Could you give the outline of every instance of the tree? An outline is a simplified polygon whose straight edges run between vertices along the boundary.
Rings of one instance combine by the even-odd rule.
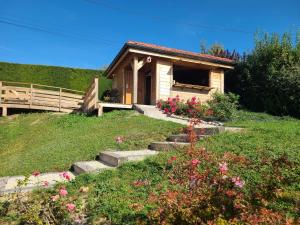
[[[227,91],[235,92],[241,96],[241,104],[252,110],[259,111],[265,111],[277,115],[290,115],[300,117],[300,49],[298,40],[292,41],[292,34],[286,33],[282,35],[274,34],[271,35],[263,33],[255,35],[255,46],[252,52],[244,57],[236,65],[234,70],[227,73],[225,77],[225,86]]]

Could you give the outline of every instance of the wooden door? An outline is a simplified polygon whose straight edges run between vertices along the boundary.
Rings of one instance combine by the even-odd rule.
[[[144,104],[149,105],[151,104],[151,75],[150,77],[149,75],[145,77],[145,84],[144,99]]]
[[[125,104],[132,104],[132,99],[133,83],[133,76],[132,71],[130,71],[126,70],[125,73]]]

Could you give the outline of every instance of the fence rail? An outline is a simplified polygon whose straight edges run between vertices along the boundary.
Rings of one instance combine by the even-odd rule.
[[[81,110],[84,103],[85,95],[83,91],[74,90],[65,88],[36,84],[24,83],[20,82],[0,81],[0,106],[2,109],[2,114],[4,117],[7,113],[7,108],[16,108],[33,109],[66,112],[68,113],[76,111]]]

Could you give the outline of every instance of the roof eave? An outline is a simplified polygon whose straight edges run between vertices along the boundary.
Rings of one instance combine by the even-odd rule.
[[[145,46],[142,46],[131,43],[125,43],[117,55],[113,60],[112,62],[106,70],[107,77],[110,78],[112,72],[115,65],[126,51],[130,48],[131,49],[133,49],[145,51],[158,53],[176,57],[180,57],[190,59],[206,62],[220,64],[220,66],[224,65],[228,66],[229,69],[233,68],[236,63],[236,62],[233,61],[231,62],[223,60],[216,59],[203,57],[199,56],[194,56],[187,54],[176,52],[172,52],[165,50],[161,49],[157,49]]]

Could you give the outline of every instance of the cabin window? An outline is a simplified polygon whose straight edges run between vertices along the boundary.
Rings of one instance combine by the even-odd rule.
[[[178,65],[174,65],[173,68],[173,79],[174,83],[189,84],[193,85],[206,86],[208,87],[209,85],[209,70],[194,68],[186,67]]]

